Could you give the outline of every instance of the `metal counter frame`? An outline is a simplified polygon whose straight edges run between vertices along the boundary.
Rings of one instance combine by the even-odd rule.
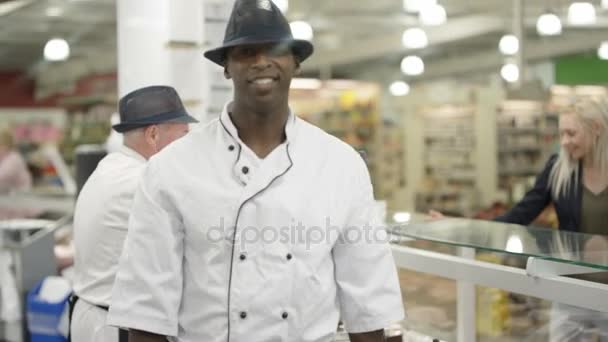
[[[431,274],[457,281],[457,342],[476,342],[476,298],[475,285],[479,285],[506,290],[512,292],[599,311],[608,312],[608,285],[565,277],[560,275],[567,274],[598,272],[602,270],[529,257],[526,269],[522,269],[474,260],[475,249],[460,246],[460,256],[455,256],[402,245],[393,242],[392,251],[397,267],[424,273]]]

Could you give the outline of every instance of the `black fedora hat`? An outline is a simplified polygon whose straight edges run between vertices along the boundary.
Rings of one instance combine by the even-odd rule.
[[[113,129],[120,133],[139,128],[155,124],[170,123],[196,123],[198,121],[187,113],[177,92],[173,87],[167,86],[149,86],[130,92],[119,100],[119,112],[121,123],[114,125]]]
[[[236,0],[230,17],[227,26],[222,46],[205,52],[204,56],[208,59],[221,66],[224,66],[225,56],[226,50],[231,47],[242,45],[272,43],[283,43],[290,46],[294,55],[301,62],[308,58],[313,52],[313,45],[308,41],[304,40],[294,39],[289,24],[284,16],[272,0]]]

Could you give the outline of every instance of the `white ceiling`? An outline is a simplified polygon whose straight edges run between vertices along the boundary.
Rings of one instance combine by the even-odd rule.
[[[322,69],[343,77],[388,77],[398,73],[401,58],[410,52],[423,56],[427,65],[424,79],[493,69],[503,61],[496,48],[500,36],[511,31],[512,24],[513,2],[506,0],[439,0],[448,12],[448,22],[442,26],[426,28],[431,45],[423,51],[408,51],[401,46],[401,34],[405,28],[417,25],[417,16],[403,12],[401,0],[291,0],[288,15],[290,20],[300,19],[310,21],[315,31],[315,55],[304,65],[306,73],[314,75]],[[62,37],[68,40],[72,48],[70,63],[76,63],[84,70],[115,69],[116,25],[115,0],[0,0],[0,70],[26,70],[34,74],[44,70],[46,65],[42,58],[44,43],[51,37]],[[525,54],[529,60],[550,58],[559,55],[593,50],[601,40],[608,39],[608,12],[598,11],[598,24],[592,28],[564,28],[564,35],[550,39],[538,37],[534,28],[536,17],[547,8],[551,8],[564,18],[570,1],[562,0],[522,0],[525,4],[526,41]],[[56,8],[61,14],[55,17],[46,15],[50,8]],[[2,8],[8,6],[16,8],[2,15]],[[595,0],[594,4],[600,9],[600,0]]]
[[[55,37],[62,37],[70,43],[73,59],[95,59],[100,52],[115,51],[116,41],[116,20],[114,0],[82,0],[78,1],[32,0],[18,0],[0,1],[0,9],[4,6],[18,6],[12,11],[4,15],[0,14],[0,70],[27,70],[32,71],[42,66],[43,62],[42,54],[44,45],[48,39]],[[61,15],[54,17],[46,16],[47,10],[52,10],[57,8]]]

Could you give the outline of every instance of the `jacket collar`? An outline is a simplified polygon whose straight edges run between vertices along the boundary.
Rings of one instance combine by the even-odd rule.
[[[224,107],[220,116],[219,120],[225,131],[236,141],[240,144],[243,144],[238,135],[238,131],[231,118],[230,113],[228,109],[232,102],[228,102]],[[286,137],[286,143],[289,144],[294,142],[296,134],[296,128],[297,118],[295,114],[289,108],[288,118],[284,129]]]
[[[130,148],[125,145],[122,145],[119,150],[119,152],[127,156],[135,159],[139,161],[144,163],[147,161],[141,154],[134,150]]]

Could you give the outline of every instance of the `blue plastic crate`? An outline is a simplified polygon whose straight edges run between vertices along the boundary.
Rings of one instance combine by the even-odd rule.
[[[63,314],[66,309],[70,295],[68,295],[60,301],[56,303],[52,303],[41,301],[38,297],[44,278],[27,294],[27,321],[28,329],[31,338],[31,342],[64,342],[68,339],[62,335],[59,330],[60,322]]]

